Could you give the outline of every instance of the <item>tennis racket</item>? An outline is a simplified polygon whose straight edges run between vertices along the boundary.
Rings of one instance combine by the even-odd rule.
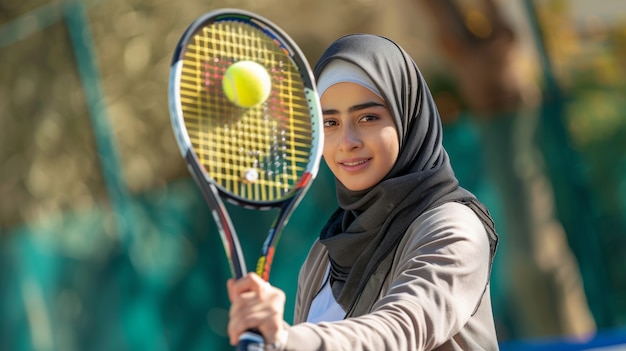
[[[321,111],[311,69],[304,56],[292,39],[273,23],[255,14],[237,9],[221,9],[206,14],[194,21],[183,34],[176,48],[171,67],[169,83],[169,107],[175,137],[188,167],[212,212],[234,277],[239,278],[246,274],[246,264],[235,228],[227,211],[224,200],[249,209],[260,210],[278,208],[279,212],[268,232],[256,264],[256,273],[268,281],[276,245],[282,231],[292,213],[302,199],[317,174],[321,157],[323,140]],[[271,78],[271,92],[265,101],[253,107],[243,108],[231,103],[222,89],[222,80],[228,67],[241,60],[253,61],[264,66]],[[263,338],[254,331],[247,331],[240,340],[237,350],[262,350]]]

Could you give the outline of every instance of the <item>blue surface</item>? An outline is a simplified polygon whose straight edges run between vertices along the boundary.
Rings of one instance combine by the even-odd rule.
[[[501,351],[567,351],[590,350],[612,350],[610,351],[626,350],[626,329],[618,329],[616,330],[606,331],[600,332],[594,336],[586,340],[582,340],[570,338],[558,338],[548,339],[526,340],[506,342],[501,344]]]

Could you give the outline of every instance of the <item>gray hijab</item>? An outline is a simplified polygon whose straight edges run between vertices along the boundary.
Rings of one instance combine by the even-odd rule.
[[[336,189],[339,206],[323,228],[319,240],[328,249],[331,265],[331,282],[333,293],[338,303],[350,314],[356,300],[369,301],[375,297],[360,297],[369,279],[376,271],[381,263],[396,247],[411,223],[423,212],[447,202],[459,202],[467,205],[479,216],[489,235],[492,258],[495,253],[497,237],[492,220],[487,209],[469,192],[459,186],[442,143],[442,127],[436,106],[424,79],[412,58],[399,46],[387,38],[365,34],[352,34],[338,39],[327,48],[314,68],[315,76],[317,80],[329,63],[335,60],[343,60],[359,67],[367,74],[386,103],[397,124],[401,150],[395,164],[383,180],[371,188],[361,191],[350,191],[336,179]]]

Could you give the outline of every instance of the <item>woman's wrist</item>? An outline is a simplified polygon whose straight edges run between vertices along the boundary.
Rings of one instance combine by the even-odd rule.
[[[286,344],[288,335],[288,326],[286,325],[278,334],[278,336],[274,342],[270,344],[266,344],[265,346],[265,350],[268,351],[282,351],[284,348]]]

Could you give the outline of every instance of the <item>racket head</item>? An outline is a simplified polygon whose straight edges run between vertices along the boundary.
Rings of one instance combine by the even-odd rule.
[[[317,174],[322,153],[323,138],[321,110],[312,72],[303,54],[293,40],[272,22],[258,15],[238,9],[222,9],[205,14],[190,25],[181,38],[175,51],[171,67],[169,92],[170,114],[178,144],[184,157],[198,163],[203,173],[203,180],[213,184],[225,199],[239,206],[262,209],[275,207],[309,186]],[[231,64],[243,60],[255,61],[266,68],[271,78],[271,92],[266,101],[249,109],[239,107],[229,101],[222,89],[222,80],[227,69]]]

